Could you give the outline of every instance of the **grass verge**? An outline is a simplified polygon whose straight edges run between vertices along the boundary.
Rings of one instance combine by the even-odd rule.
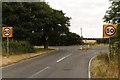
[[[32,46],[28,41],[10,41],[9,43],[9,55],[16,55],[17,54],[18,55],[22,53],[31,53],[35,52],[35,48],[34,50],[33,44]],[[6,41],[3,41],[2,44],[2,54],[3,56],[7,56],[8,54],[6,54],[7,52],[7,46]]]
[[[97,56],[97,57],[92,60],[91,67],[91,77],[94,78],[118,78],[118,58],[117,57],[111,58],[110,62],[108,59],[108,57],[107,53],[101,53],[101,54]]]
[[[50,48],[46,50],[47,49],[41,48],[35,48],[35,53],[24,53],[18,54],[10,55],[10,57],[8,58],[5,56],[2,57],[2,65],[0,65],[1,66],[6,66],[20,61],[23,60],[31,58],[45,54],[51,53],[59,50],[56,48]]]

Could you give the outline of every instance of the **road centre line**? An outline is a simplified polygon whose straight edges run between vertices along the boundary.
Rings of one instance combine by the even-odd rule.
[[[46,68],[45,66],[45,68],[41,70],[29,77],[27,78],[32,78],[37,75],[46,70],[50,68],[48,65]]]
[[[63,57],[56,61],[58,63],[59,62],[72,55],[73,54],[69,54],[69,55]]]

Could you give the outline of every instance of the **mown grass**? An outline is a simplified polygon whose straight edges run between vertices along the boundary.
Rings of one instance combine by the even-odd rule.
[[[47,49],[39,48],[35,48],[36,52],[34,53],[24,53],[11,55],[9,57],[3,56],[2,59],[2,64],[0,64],[0,66],[4,66],[18,62],[22,60],[24,60],[35,57],[40,56],[47,54],[49,54],[58,50],[58,49],[53,48],[55,49],[50,49],[52,48],[45,50]]]
[[[111,57],[109,62],[108,54],[106,53],[102,53],[99,55],[94,59],[93,60],[91,66],[91,74],[92,78],[118,78],[118,60],[117,56]]]
[[[34,48],[35,50],[35,52],[43,52],[52,50],[56,50],[54,49],[50,49],[38,48]]]
[[[44,49],[43,47],[39,46],[36,47],[29,44],[28,42],[24,41],[21,41],[17,42],[10,42],[10,49],[9,47],[10,52],[9,55],[7,55],[6,50],[6,43],[5,42],[1,45],[3,46],[2,51],[3,54],[2,59],[2,64],[0,64],[0,66],[4,66],[18,62],[22,60],[28,59],[31,58],[42,55],[54,52],[55,51],[56,51],[58,50],[54,48]]]

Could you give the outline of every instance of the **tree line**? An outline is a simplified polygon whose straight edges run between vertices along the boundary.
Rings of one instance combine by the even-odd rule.
[[[73,33],[69,31],[70,21],[71,18],[66,16],[64,12],[61,10],[57,10],[52,8],[45,2],[3,2],[2,5],[2,21],[3,25],[1,26],[12,26],[13,28],[13,35],[12,40],[21,41],[28,41],[33,45],[44,45],[44,48],[48,48],[48,45],[67,45],[80,44],[81,40],[80,36],[75,33]]]

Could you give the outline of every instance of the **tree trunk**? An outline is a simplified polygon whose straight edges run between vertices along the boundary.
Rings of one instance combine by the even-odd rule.
[[[44,43],[44,49],[48,49],[48,37],[45,36]]]

